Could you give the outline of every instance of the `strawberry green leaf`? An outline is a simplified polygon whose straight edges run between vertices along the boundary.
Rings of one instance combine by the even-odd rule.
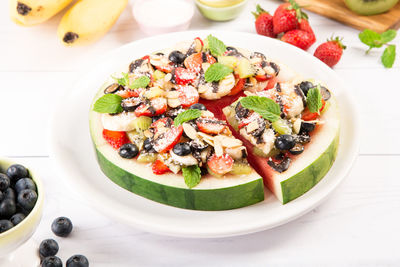
[[[394,45],[389,45],[384,51],[381,57],[381,61],[383,65],[387,68],[391,68],[393,65],[395,60],[396,54],[396,46]]]

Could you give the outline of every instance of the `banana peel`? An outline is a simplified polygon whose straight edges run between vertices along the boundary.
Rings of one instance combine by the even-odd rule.
[[[129,0],[79,0],[65,13],[58,27],[57,34],[62,43],[67,46],[76,46],[91,43],[101,38],[104,34],[108,32],[115,23],[126,6]]]
[[[46,21],[55,15],[63,9],[74,0],[9,0],[10,16],[11,20],[17,24],[21,26],[31,26],[36,25],[42,23]]]

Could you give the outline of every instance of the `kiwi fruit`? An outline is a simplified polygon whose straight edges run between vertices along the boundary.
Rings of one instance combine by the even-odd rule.
[[[358,14],[363,15],[373,15],[382,13],[387,11],[393,7],[399,0],[345,0],[345,2],[348,8]]]

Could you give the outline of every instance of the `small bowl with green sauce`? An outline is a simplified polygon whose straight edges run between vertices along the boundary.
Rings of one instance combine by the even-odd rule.
[[[235,18],[243,11],[246,4],[247,4],[248,0],[195,0],[196,5],[197,7],[204,17],[214,21],[226,21],[231,20]]]

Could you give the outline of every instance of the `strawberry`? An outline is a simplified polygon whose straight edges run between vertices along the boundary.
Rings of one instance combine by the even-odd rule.
[[[318,112],[312,113],[309,110],[307,106],[302,113],[301,119],[305,121],[309,121],[316,120],[318,118],[319,114]],[[319,112],[321,112],[325,107],[326,102],[322,99],[322,106]]]
[[[199,52],[200,53],[196,53],[189,56],[184,60],[184,66],[189,70],[196,73],[199,73],[202,67],[202,63],[205,62],[209,62],[207,63],[213,64],[217,61],[216,60],[214,57],[207,53],[203,53]]]
[[[242,91],[246,82],[246,79],[244,78],[240,78],[238,74],[235,74],[235,78],[236,82],[235,86],[232,88],[230,93],[228,94],[231,95],[235,95]]]
[[[150,100],[150,103],[143,103],[139,106],[138,106],[134,112],[137,117],[144,116],[155,116],[163,114],[166,111],[167,107],[167,101],[165,98],[161,97],[157,97]]]
[[[276,36],[273,29],[273,17],[259,5],[257,5],[256,8],[256,12],[252,12],[256,19],[255,24],[256,30],[258,34],[263,35],[269,37],[275,38]]]
[[[164,162],[158,159],[158,160],[155,161],[152,166],[152,170],[154,174],[159,175],[163,174],[170,171],[170,170],[167,165],[164,164]]]
[[[199,99],[199,94],[197,90],[192,86],[188,85],[190,86],[180,86],[176,89],[179,93],[179,94],[178,98],[180,102],[182,107],[186,108],[189,107],[194,104],[198,103]]]
[[[313,44],[316,40],[316,38],[314,32],[311,27],[309,23],[308,19],[302,18],[299,23],[299,29],[309,33],[312,34],[313,38]]]
[[[198,118],[196,122],[198,129],[202,132],[209,134],[218,134],[222,132],[225,129],[226,125],[224,121],[221,121],[215,118]]]
[[[180,67],[176,67],[174,75],[175,83],[179,85],[185,85],[189,83],[193,83],[195,80],[197,76],[196,72]]]
[[[289,3],[281,4],[275,11],[273,18],[273,26],[274,34],[278,34],[290,31],[299,28],[299,21],[304,18],[308,18],[307,14],[302,11],[297,3],[293,0],[289,0]]]
[[[165,132],[159,135],[154,141],[154,148],[158,153],[162,153],[166,152],[174,147],[176,143],[178,143],[183,133],[183,128],[181,124],[177,127],[173,126]]]
[[[312,34],[308,32],[296,29],[285,33],[281,38],[281,40],[285,42],[293,45],[304,50],[307,50],[315,41],[315,36]]]
[[[112,131],[105,129],[103,129],[103,138],[115,149],[119,149],[123,144],[130,143],[129,139],[128,138],[126,132],[122,131]]]
[[[329,66],[332,67],[338,63],[341,58],[343,51],[343,50],[347,47],[342,44],[341,39],[339,39],[339,37],[334,38],[328,39],[328,41],[319,45],[313,55]]]
[[[209,158],[207,162],[207,165],[210,170],[214,173],[218,175],[223,175],[228,172],[232,170],[234,161],[228,154],[223,154],[222,156],[218,156],[215,154]]]

